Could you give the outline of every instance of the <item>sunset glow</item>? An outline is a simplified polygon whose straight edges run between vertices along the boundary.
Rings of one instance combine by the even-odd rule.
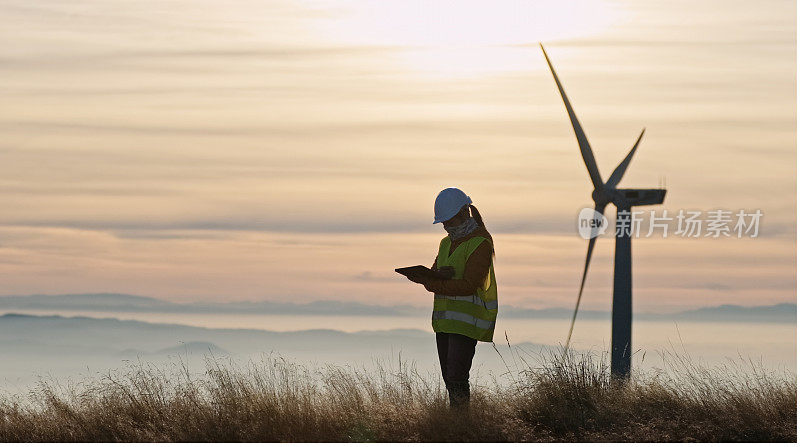
[[[527,308],[573,306],[586,247],[574,228],[579,209],[591,203],[591,188],[566,113],[537,43],[544,42],[591,141],[601,173],[608,176],[645,126],[648,131],[621,187],[654,187],[666,176],[670,187],[663,209],[763,209],[762,234],[756,239],[647,239],[633,243],[635,311],[677,310],[723,304],[768,304],[795,301],[795,3],[775,1],[758,8],[747,2],[566,1],[496,2],[349,1],[313,2],[108,2],[77,0],[52,2],[4,1],[0,72],[3,80],[0,156],[0,276],[5,294],[121,292],[185,301],[269,300],[299,302],[330,300],[427,306],[431,298],[392,272],[395,266],[432,263],[442,228],[431,224],[433,198],[445,186],[460,186],[474,199],[494,236],[501,302]],[[605,236],[598,243],[584,299],[585,309],[609,309],[613,242]]]
[[[431,2],[416,0],[407,1],[365,2],[361,1],[336,3],[342,10],[338,20],[329,22],[321,36],[328,42],[349,45],[385,46],[398,49],[395,60],[401,68],[415,74],[450,77],[469,77],[531,69],[531,52],[524,49],[539,42],[592,37],[603,32],[610,24],[623,22],[624,13],[605,1],[573,1],[567,2],[550,0],[485,2],[481,1],[453,1]]]

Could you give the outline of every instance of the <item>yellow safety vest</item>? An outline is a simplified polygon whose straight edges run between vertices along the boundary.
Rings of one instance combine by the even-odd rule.
[[[477,288],[473,294],[468,296],[450,296],[435,294],[432,318],[432,324],[434,332],[454,333],[464,335],[481,341],[492,342],[498,308],[497,291],[495,276],[492,259],[488,273],[481,287]],[[453,267],[455,271],[454,279],[462,279],[468,258],[483,241],[488,239],[477,235],[462,243],[450,255],[451,239],[447,235],[441,240],[437,261],[437,268],[448,266]]]

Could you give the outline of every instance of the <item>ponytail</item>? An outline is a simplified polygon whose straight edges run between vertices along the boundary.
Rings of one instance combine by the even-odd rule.
[[[470,204],[469,207],[471,211],[472,216],[475,220],[479,227],[483,227],[485,231],[485,225],[481,216],[478,210],[475,206]],[[494,244],[490,235],[489,238],[492,248],[492,257],[495,253]]]
[[[478,210],[475,206],[470,204],[469,207],[471,211],[472,217],[475,219],[479,226],[485,228],[485,226],[481,216]]]

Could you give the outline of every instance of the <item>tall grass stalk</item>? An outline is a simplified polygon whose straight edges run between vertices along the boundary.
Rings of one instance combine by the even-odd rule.
[[[437,376],[423,377],[412,364],[400,361],[390,367],[379,363],[373,369],[331,366],[311,367],[291,363],[276,355],[241,366],[225,360],[208,358],[204,374],[192,374],[184,363],[162,368],[141,362],[83,383],[64,386],[52,380],[41,382],[25,396],[0,401],[0,441],[45,442],[96,441],[429,441],[434,442],[537,441],[796,441],[797,379],[791,374],[767,373],[758,363],[738,361],[724,367],[708,368],[679,355],[664,356],[666,368],[634,376],[629,383],[611,378],[604,354],[569,352],[564,356],[560,353],[542,353],[537,360],[520,354],[512,362],[522,368],[501,385],[497,380],[474,384],[470,412],[450,412],[443,386]]]

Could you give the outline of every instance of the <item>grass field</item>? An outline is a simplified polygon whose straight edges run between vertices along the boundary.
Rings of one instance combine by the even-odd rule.
[[[443,384],[434,377],[422,377],[412,366],[398,361],[396,365],[371,370],[335,367],[305,368],[272,356],[241,367],[209,358],[206,372],[196,376],[180,365],[166,369],[140,363],[93,380],[65,386],[54,382],[42,382],[26,396],[8,398],[0,404],[0,441],[166,441],[429,441],[438,442],[475,441],[796,441],[797,388],[795,375],[767,373],[757,366],[745,361],[709,370],[675,356],[667,360],[669,368],[634,377],[628,385],[610,379],[602,355],[572,354],[565,360],[554,354],[538,364],[510,371],[503,382],[480,380],[474,388],[470,413],[450,413]]]

